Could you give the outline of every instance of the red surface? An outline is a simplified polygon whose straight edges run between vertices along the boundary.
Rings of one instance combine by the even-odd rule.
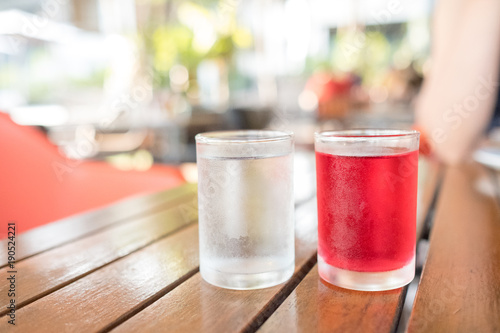
[[[309,78],[304,89],[314,92],[319,102],[327,102],[340,95],[344,95],[349,93],[353,83],[350,77],[335,78],[331,74],[325,73],[316,73]]]
[[[415,252],[417,176],[418,151],[395,155],[360,157],[332,155],[316,152],[317,168],[318,234],[318,253],[329,265],[348,270],[377,272],[398,269],[409,263]]]
[[[178,186],[186,182],[176,167],[156,165],[146,172],[132,171],[121,171],[103,162],[69,160],[59,152],[57,147],[50,143],[44,134],[35,128],[20,126],[12,122],[7,114],[0,113],[0,219],[1,225],[0,238],[6,237],[8,221],[15,221],[17,234],[47,223],[78,213],[104,206],[129,196],[158,191]]]

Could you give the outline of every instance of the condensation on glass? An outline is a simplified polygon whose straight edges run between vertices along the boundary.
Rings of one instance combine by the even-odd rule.
[[[293,134],[286,131],[227,131],[203,133],[196,136],[198,176],[200,272],[204,280],[216,286],[233,289],[252,289],[268,287],[279,284],[289,279],[294,271],[294,226],[293,177]]]

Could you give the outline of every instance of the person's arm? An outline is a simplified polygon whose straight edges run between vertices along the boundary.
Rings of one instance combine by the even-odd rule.
[[[492,116],[494,104],[498,96],[500,53],[500,0],[439,0],[434,19],[432,62],[430,73],[425,82],[416,107],[416,125],[426,133],[434,153],[442,161],[448,164],[457,164],[464,160],[484,132]]]

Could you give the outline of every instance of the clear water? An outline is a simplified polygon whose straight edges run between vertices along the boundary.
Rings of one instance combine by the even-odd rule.
[[[199,187],[200,267],[203,276],[205,271],[223,275],[247,275],[250,280],[254,274],[257,278],[260,274],[288,269],[294,262],[293,187],[293,158],[291,153],[287,155],[256,158],[198,158]]]

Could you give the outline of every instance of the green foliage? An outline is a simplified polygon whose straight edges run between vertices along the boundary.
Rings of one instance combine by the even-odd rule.
[[[248,47],[252,45],[252,38],[251,33],[237,26],[235,16],[235,7],[230,10],[222,10],[223,1],[213,0],[181,1],[171,0],[171,13],[175,14],[168,23],[156,24],[152,22],[149,29],[145,29],[141,36],[144,42],[145,49],[151,62],[156,76],[154,82],[160,86],[168,86],[168,72],[173,65],[180,64],[187,68],[192,79],[196,76],[196,69],[203,60],[222,57],[229,61],[238,47]],[[206,29],[196,27],[201,22]],[[208,36],[204,34],[209,30]]]

